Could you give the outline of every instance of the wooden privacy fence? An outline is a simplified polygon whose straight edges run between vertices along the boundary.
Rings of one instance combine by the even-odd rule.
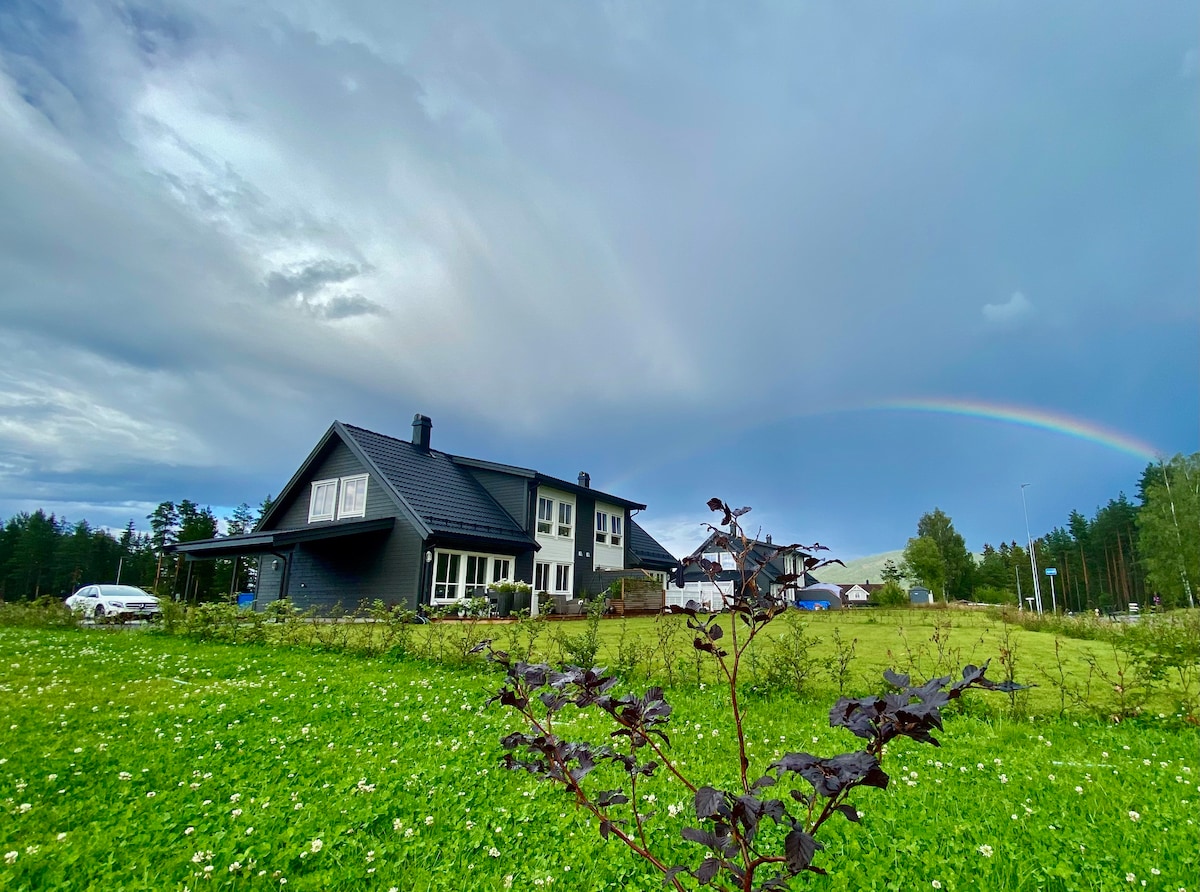
[[[657,614],[663,611],[665,603],[665,592],[659,580],[648,578],[622,578],[621,583],[621,596],[609,600],[612,614],[625,616],[637,614]]]

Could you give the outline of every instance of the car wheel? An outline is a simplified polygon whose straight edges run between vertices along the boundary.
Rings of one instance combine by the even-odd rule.
[[[93,610],[92,618],[94,622],[103,622],[105,615],[105,611],[103,605],[96,605]]]

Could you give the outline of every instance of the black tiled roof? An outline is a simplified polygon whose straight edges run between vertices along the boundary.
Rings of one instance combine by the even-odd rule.
[[[669,569],[678,565],[679,561],[665,550],[652,536],[631,519],[629,527],[629,540],[630,548],[639,564],[655,569]]]
[[[374,464],[386,481],[433,532],[450,535],[467,536],[507,541],[523,545],[534,545],[533,540],[522,528],[483,488],[470,474],[452,460],[451,456],[436,450],[422,451],[411,443],[347,424],[341,424],[345,431]]]

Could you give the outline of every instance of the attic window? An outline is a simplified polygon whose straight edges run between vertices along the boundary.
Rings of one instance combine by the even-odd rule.
[[[338,482],[335,478],[331,480],[315,481],[312,484],[309,514],[309,522],[333,519],[336,500]]]
[[[338,513],[339,518],[354,517],[361,517],[365,515],[366,496],[368,476],[364,475],[342,478],[341,485],[341,498]]]

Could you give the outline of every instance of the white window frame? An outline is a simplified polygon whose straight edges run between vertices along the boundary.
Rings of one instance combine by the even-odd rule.
[[[361,474],[341,478],[340,485],[340,497],[338,501],[338,518],[357,517],[365,516],[369,475]],[[347,505],[348,499],[352,494],[356,496],[354,504]],[[361,493],[357,492],[357,484],[361,482]]]
[[[548,562],[537,562],[535,565],[534,590],[538,592],[549,592],[550,572],[552,564]]]
[[[308,518],[309,522],[333,520],[337,504],[338,486],[338,478],[321,480],[311,482],[310,503]],[[331,489],[332,493],[328,499],[328,512],[318,512],[319,503],[318,498],[323,502],[324,498],[322,494],[329,492]]]
[[[555,500],[551,498],[543,496],[538,496],[538,509],[536,530],[539,535],[553,535],[555,514],[554,508]]]
[[[450,604],[459,603],[470,597],[472,592],[483,592],[492,584],[511,581],[514,558],[510,555],[501,555],[439,548],[434,550],[431,604]],[[468,568],[473,568],[476,572],[472,578],[468,578]],[[446,570],[446,578],[440,578],[443,565]],[[451,580],[449,572],[452,566],[455,571]]]
[[[435,554],[433,563],[434,567],[434,575],[432,583],[431,603],[437,604],[452,603],[462,600],[460,588],[463,570],[463,553],[438,550]],[[443,562],[446,569],[445,579],[440,579]],[[452,566],[454,568],[453,575],[449,572]],[[439,587],[444,587],[440,595]]]
[[[551,591],[552,594],[571,594],[572,590],[573,565],[568,563],[557,563],[554,565],[555,575],[555,587]]]
[[[597,510],[596,515],[596,529],[595,540],[597,544],[621,547],[623,538],[623,516],[620,514]]]
[[[495,556],[491,560],[491,583],[496,584],[512,581],[512,571],[513,559],[507,557]]]
[[[556,535],[562,538],[571,538],[573,534],[573,503],[564,501],[558,501],[557,506],[557,523],[555,527]]]

